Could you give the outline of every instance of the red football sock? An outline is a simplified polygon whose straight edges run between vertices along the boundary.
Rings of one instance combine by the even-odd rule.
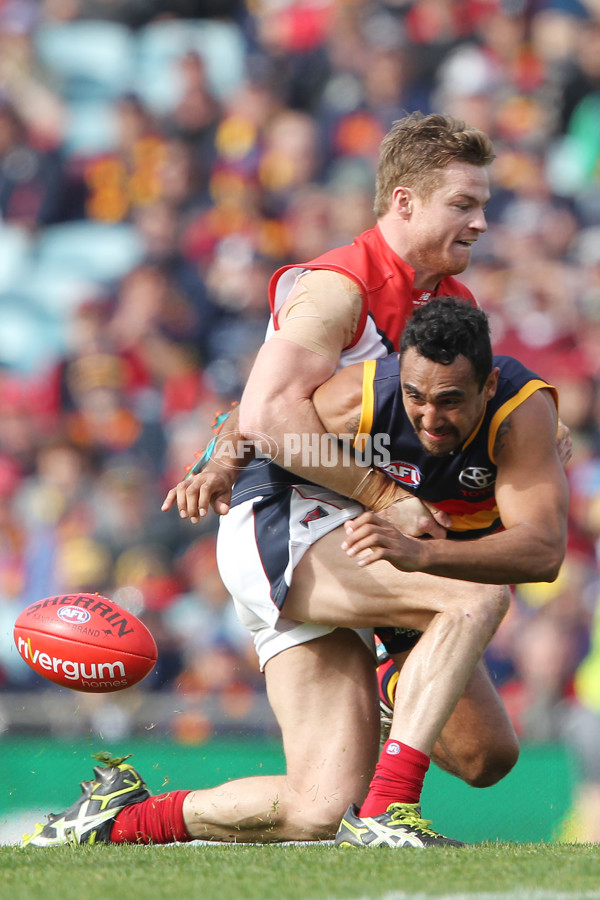
[[[141,802],[124,807],[118,814],[113,824],[109,841],[117,843],[161,844],[177,842],[185,842],[193,840],[185,827],[182,808],[184,800],[189,791],[179,790],[151,797]]]
[[[424,753],[396,740],[388,739],[385,743],[365,800],[360,810],[361,817],[378,815],[385,812],[390,804],[395,802],[418,803],[421,793],[425,776],[431,759]]]

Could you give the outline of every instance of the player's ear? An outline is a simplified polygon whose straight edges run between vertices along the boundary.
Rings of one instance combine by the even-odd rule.
[[[495,395],[498,387],[499,367],[493,368],[485,382],[484,389],[484,396],[486,401],[491,400]]]
[[[413,193],[411,189],[403,186],[397,186],[392,193],[392,209],[400,218],[407,219],[411,216],[413,208]]]

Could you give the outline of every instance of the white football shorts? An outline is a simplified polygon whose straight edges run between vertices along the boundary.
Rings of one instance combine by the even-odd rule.
[[[235,506],[220,520],[217,544],[217,560],[221,577],[232,597],[239,619],[252,634],[262,670],[269,659],[286,649],[312,640],[332,632],[335,627],[299,622],[280,614],[296,567],[308,548],[321,537],[362,512],[364,508],[356,502],[316,485],[300,484],[280,489],[272,495],[254,497]],[[375,653],[372,629],[356,629],[357,633],[373,653]]]

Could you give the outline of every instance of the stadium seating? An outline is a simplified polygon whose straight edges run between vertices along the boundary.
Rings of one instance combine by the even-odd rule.
[[[36,371],[42,371],[54,361],[59,353],[64,349],[64,329],[54,318],[37,309],[21,295],[16,296],[8,293],[0,295],[0,365],[19,375],[28,375]]]
[[[245,74],[245,46],[239,30],[234,24],[215,20],[166,20],[153,22],[141,28],[137,40],[137,57],[135,81],[135,89],[153,111],[159,114],[167,113],[173,108],[180,96],[177,68],[177,61],[188,52],[197,52],[204,62],[210,87],[218,98],[224,98],[240,84]]]
[[[29,267],[32,242],[27,231],[20,226],[3,223],[0,227],[0,294],[21,282]]]
[[[64,140],[63,145],[67,154],[77,157],[88,157],[111,151],[116,147],[118,136],[118,130],[113,102],[102,100],[78,100],[68,104],[66,108]]]
[[[134,227],[127,224],[110,225],[88,221],[78,221],[59,224],[47,227],[40,235],[36,249],[36,265],[49,273],[62,272],[73,278],[86,279],[102,282],[109,282],[121,277],[141,260],[143,253],[143,241]]]
[[[131,31],[124,25],[114,22],[90,20],[40,26],[35,33],[35,48],[41,64],[50,72],[56,89],[66,102],[115,98],[131,88],[134,76],[135,40]]]

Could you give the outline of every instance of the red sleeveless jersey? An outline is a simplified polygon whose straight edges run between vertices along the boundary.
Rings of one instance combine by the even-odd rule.
[[[460,297],[473,304],[475,300],[466,286],[452,277],[443,277],[434,291],[414,290],[414,270],[398,256],[386,242],[379,228],[375,227],[360,234],[351,244],[336,248],[304,264],[284,266],[275,272],[270,281],[269,294],[272,316],[272,327],[277,328],[275,316],[285,301],[296,279],[307,270],[322,269],[333,270],[348,277],[358,285],[363,299],[360,321],[352,343],[341,352],[340,367],[370,359],[379,358],[399,349],[399,342],[406,322],[415,307],[427,302],[432,296],[449,296]]]

